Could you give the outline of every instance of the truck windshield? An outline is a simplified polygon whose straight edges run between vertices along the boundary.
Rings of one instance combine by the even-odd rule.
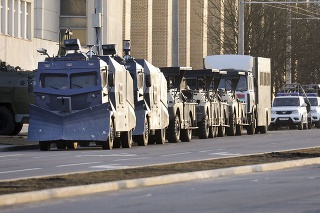
[[[240,76],[239,82],[238,82],[237,86],[236,91],[243,91],[248,90],[247,84],[247,80],[245,76]],[[228,91],[231,90],[231,82],[226,79],[221,79],[221,80],[218,87],[220,89],[224,89]]]
[[[90,72],[86,73],[80,73],[72,74],[70,75],[71,83],[71,89],[87,88],[89,87],[96,86],[97,84],[97,73],[95,72]]]
[[[49,88],[61,90],[59,89],[67,89],[68,87],[68,75],[66,74],[48,73],[42,73],[40,76],[40,86],[44,88]]]
[[[274,101],[273,105],[274,107],[281,106],[300,106],[300,102],[299,98],[275,98]]]
[[[63,89],[74,89],[78,89],[92,87],[97,85],[97,73],[95,72],[87,72],[85,73],[76,73],[70,74],[70,87],[69,84],[69,77],[67,74],[51,73],[42,73],[40,76],[40,86],[44,88],[48,88],[60,90]]]

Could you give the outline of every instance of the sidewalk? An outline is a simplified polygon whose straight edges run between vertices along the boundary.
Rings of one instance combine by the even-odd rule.
[[[36,142],[28,142],[27,139],[27,135],[28,125],[24,125],[21,132],[16,136],[0,136],[0,152],[16,151],[27,150],[34,150],[39,149],[38,143]]]

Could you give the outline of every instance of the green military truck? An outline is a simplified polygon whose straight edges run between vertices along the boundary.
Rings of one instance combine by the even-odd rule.
[[[0,135],[16,135],[22,130],[23,124],[28,123],[29,117],[29,106],[31,102],[34,102],[34,97],[32,94],[32,84],[34,75],[34,71],[22,71],[19,69],[10,67],[5,65],[5,62],[1,62],[0,73]]]

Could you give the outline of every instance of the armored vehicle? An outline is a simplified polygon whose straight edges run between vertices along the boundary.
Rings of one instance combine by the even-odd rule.
[[[34,102],[34,97],[31,89],[34,75],[35,75],[35,71],[22,71],[18,69],[13,68],[9,70],[5,62],[1,62],[0,77],[0,135],[16,135],[22,130],[23,124],[28,123],[29,117],[29,107],[30,103]]]
[[[140,146],[145,146],[149,143],[165,144],[165,130],[169,123],[169,119],[167,99],[167,84],[164,76],[160,71],[160,70],[149,63],[145,60],[141,59],[134,59],[130,54],[130,40],[124,40],[124,50],[125,54],[123,58],[114,55],[115,60],[126,67],[133,79],[134,100],[136,120],[136,127],[133,132],[133,140]],[[113,48],[115,45],[106,45],[105,47]]]
[[[228,119],[226,117],[228,114],[228,110],[227,103],[222,101],[218,94],[217,90],[221,77],[220,75],[225,72],[220,72],[220,70],[214,69],[205,69],[201,70],[187,70],[184,75],[186,79],[188,87],[191,89],[192,99],[197,102],[196,109],[196,116],[198,129],[196,130],[197,134],[200,139],[212,138],[218,135],[218,129],[220,129],[219,136],[223,136],[224,134],[222,128],[226,127],[228,123]]]
[[[167,92],[169,115],[169,125],[167,129],[167,139],[169,143],[176,143],[180,141],[185,142],[190,142],[192,137],[192,130],[197,129],[196,108],[197,103],[192,97],[192,93],[190,89],[187,85],[186,79],[183,77],[186,70],[191,70],[191,68],[177,67],[164,67],[160,69],[166,78],[168,86],[167,87]]]
[[[57,149],[75,149],[78,143],[83,146],[87,146],[91,142],[101,143],[103,149],[110,149],[121,146],[125,148],[131,147],[132,143],[132,132],[135,127],[136,121],[134,112],[133,89],[133,81],[128,71],[121,65],[115,61],[112,57],[108,56],[103,60],[96,56],[92,55],[88,56],[80,51],[80,43],[78,39],[72,39],[63,41],[68,54],[64,56],[48,58],[43,62],[39,62],[34,91],[36,98],[35,103],[30,105],[30,115],[28,135],[28,141],[39,141],[40,150],[49,150],[52,143],[56,143]]]

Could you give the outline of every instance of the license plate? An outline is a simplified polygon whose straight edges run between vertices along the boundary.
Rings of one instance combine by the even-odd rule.
[[[278,119],[283,121],[284,120],[289,120],[289,118],[280,118]]]

